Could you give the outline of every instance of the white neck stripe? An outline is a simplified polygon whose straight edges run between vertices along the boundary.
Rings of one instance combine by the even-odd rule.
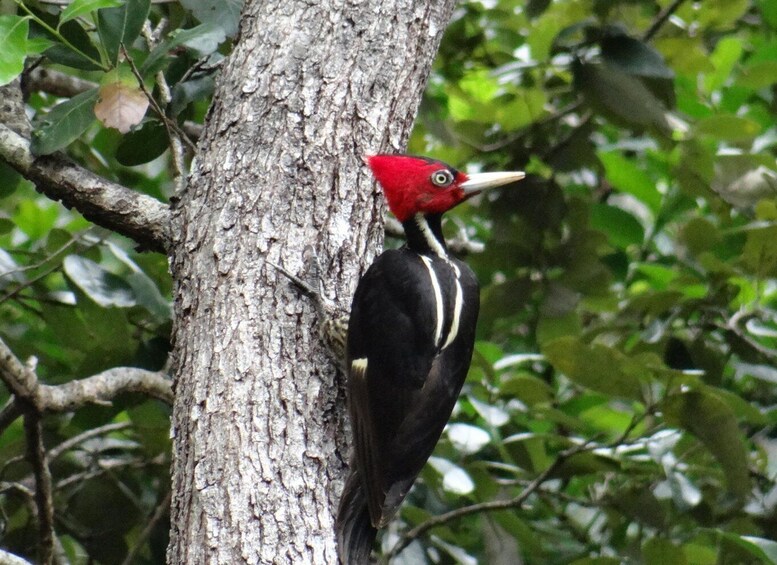
[[[442,340],[443,323],[444,321],[443,303],[441,290],[439,282],[432,266],[432,260],[424,255],[419,255],[423,263],[426,267],[429,273],[436,304],[436,326],[434,338],[434,343],[437,348]]]
[[[452,265],[456,274],[455,283],[455,297],[453,318],[451,324],[448,336],[442,348],[443,349],[447,348],[455,339],[458,333],[461,314],[463,303],[463,292],[459,280],[459,272],[455,265]]]
[[[447,255],[443,246],[437,239],[431,229],[425,216],[419,213],[415,215],[415,221],[421,232],[429,248],[437,255],[442,258],[447,258]]]

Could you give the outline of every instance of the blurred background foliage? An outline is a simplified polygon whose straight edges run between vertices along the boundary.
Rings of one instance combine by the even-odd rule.
[[[777,431],[777,284],[777,3],[770,0],[492,0],[460,3],[446,32],[408,149],[471,170],[527,170],[526,181],[448,213],[447,234],[474,243],[467,258],[484,288],[475,357],[460,402],[431,462],[380,543],[394,563],[667,564],[777,563]],[[238,3],[89,0],[80,13],[43,3],[20,3],[16,16],[0,16],[2,35],[14,38],[21,17],[30,25],[22,50],[29,67],[74,75],[99,85],[118,82],[137,91],[139,75],[158,103],[125,135],[95,119],[93,105],[100,95],[84,87],[68,96],[27,79],[26,87],[40,154],[64,148],[71,157],[103,176],[165,201],[173,194],[176,171],[168,146],[171,130],[195,138],[213,92],[213,77],[236,29]],[[0,164],[0,333],[19,357],[36,356],[38,373],[49,383],[61,383],[119,365],[161,369],[170,347],[170,285],[165,256],[135,251],[132,245],[41,196],[12,170]],[[167,526],[164,510],[169,491],[168,406],[129,395],[108,406],[94,406],[44,421],[55,484],[56,524],[64,554],[71,563],[163,563]],[[34,557],[36,530],[21,421],[4,423],[0,437],[0,536],[3,548]],[[415,537],[406,533],[436,515],[496,500],[506,508],[488,512],[477,506]],[[121,29],[127,54],[103,39],[122,9],[140,24]],[[145,38],[140,26],[147,17],[158,35]]]

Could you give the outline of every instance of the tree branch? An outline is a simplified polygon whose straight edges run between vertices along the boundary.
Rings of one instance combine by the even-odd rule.
[[[489,501],[465,506],[431,518],[405,533],[385,557],[389,560],[397,555],[413,541],[431,529],[446,523],[468,515],[488,511],[492,511],[520,507],[533,493],[539,489],[564,462],[574,455],[591,449],[590,441],[570,448],[559,453],[554,461],[541,473],[535,477],[519,495],[509,499]]]
[[[33,182],[38,190],[50,198],[62,202],[66,207],[78,210],[83,216],[99,225],[135,240],[144,249],[163,252],[167,249],[170,238],[169,229],[169,210],[168,206],[149,196],[135,192],[123,186],[107,180],[57,155],[36,157],[31,153],[29,141],[4,125],[0,123],[0,157],[25,177]]]
[[[173,396],[171,385],[171,381],[162,373],[131,367],[120,367],[110,369],[90,377],[54,386],[46,385],[40,385],[40,395],[47,411],[68,411],[73,410],[87,403],[97,403],[109,401],[120,393],[133,392],[144,393],[172,405]]]
[[[676,11],[685,0],[676,0],[669,5],[665,9],[660,12],[649,28],[644,34],[642,38],[644,42],[650,41],[674,12]]]
[[[39,530],[38,551],[40,564],[47,565],[53,562],[55,533],[54,529],[54,513],[52,493],[52,480],[42,436],[42,429],[40,419],[40,414],[34,407],[30,406],[25,409],[24,424],[27,441],[27,458],[32,467],[35,483],[35,501],[37,509]]]
[[[39,412],[50,411],[55,412],[70,411],[89,403],[103,403],[124,392],[141,392],[172,405],[173,396],[171,382],[163,373],[128,367],[113,368],[93,376],[59,385],[48,385],[40,384],[36,374],[22,363],[0,338],[0,378],[14,395],[30,404]]]
[[[91,429],[68,439],[55,447],[49,450],[48,455],[50,461],[54,460],[64,453],[77,445],[97,436],[124,430],[132,426],[131,422],[119,422],[108,424]]]

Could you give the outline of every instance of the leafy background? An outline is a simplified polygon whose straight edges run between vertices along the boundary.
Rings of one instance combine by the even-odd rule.
[[[441,47],[408,149],[473,170],[527,170],[526,181],[449,213],[445,228],[450,236],[485,245],[467,257],[484,287],[475,359],[458,406],[432,460],[381,544],[394,563],[677,564],[777,563],[775,395],[777,348],[777,99],[777,4],[769,0],[491,0],[459,4]],[[61,150],[99,174],[165,201],[173,194],[179,168],[168,149],[172,133],[195,140],[213,92],[213,77],[237,29],[239,3],[195,1],[151,5],[147,0],[88,0],[61,6],[18,2],[0,20],[0,79],[10,80],[26,68],[80,77],[80,89],[54,92],[39,80],[26,79],[27,103],[34,116],[34,147],[39,154]],[[134,251],[130,242],[92,226],[80,216],[42,197],[10,168],[0,164],[0,333],[18,356],[37,358],[37,372],[49,383],[68,382],[120,364],[159,370],[166,364],[170,330],[170,282],[164,256]],[[93,406],[45,419],[45,442],[53,462],[57,529],[62,553],[72,563],[163,563],[168,523],[169,406],[129,394],[108,406]],[[0,437],[0,540],[12,552],[35,557],[36,529],[22,426],[18,420],[3,425]],[[154,101],[137,125],[126,118],[144,88]],[[97,120],[95,102],[104,99],[107,84],[124,95]],[[442,515],[443,523],[420,533],[412,529]],[[157,35],[140,33],[147,17]],[[490,500],[503,507],[485,512]]]

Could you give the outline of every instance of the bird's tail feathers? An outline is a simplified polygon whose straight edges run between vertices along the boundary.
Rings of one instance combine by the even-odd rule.
[[[339,559],[342,565],[368,565],[370,561],[370,553],[377,534],[377,529],[372,525],[366,497],[362,485],[361,479],[356,471],[352,470],[347,479],[339,505],[336,526]]]

